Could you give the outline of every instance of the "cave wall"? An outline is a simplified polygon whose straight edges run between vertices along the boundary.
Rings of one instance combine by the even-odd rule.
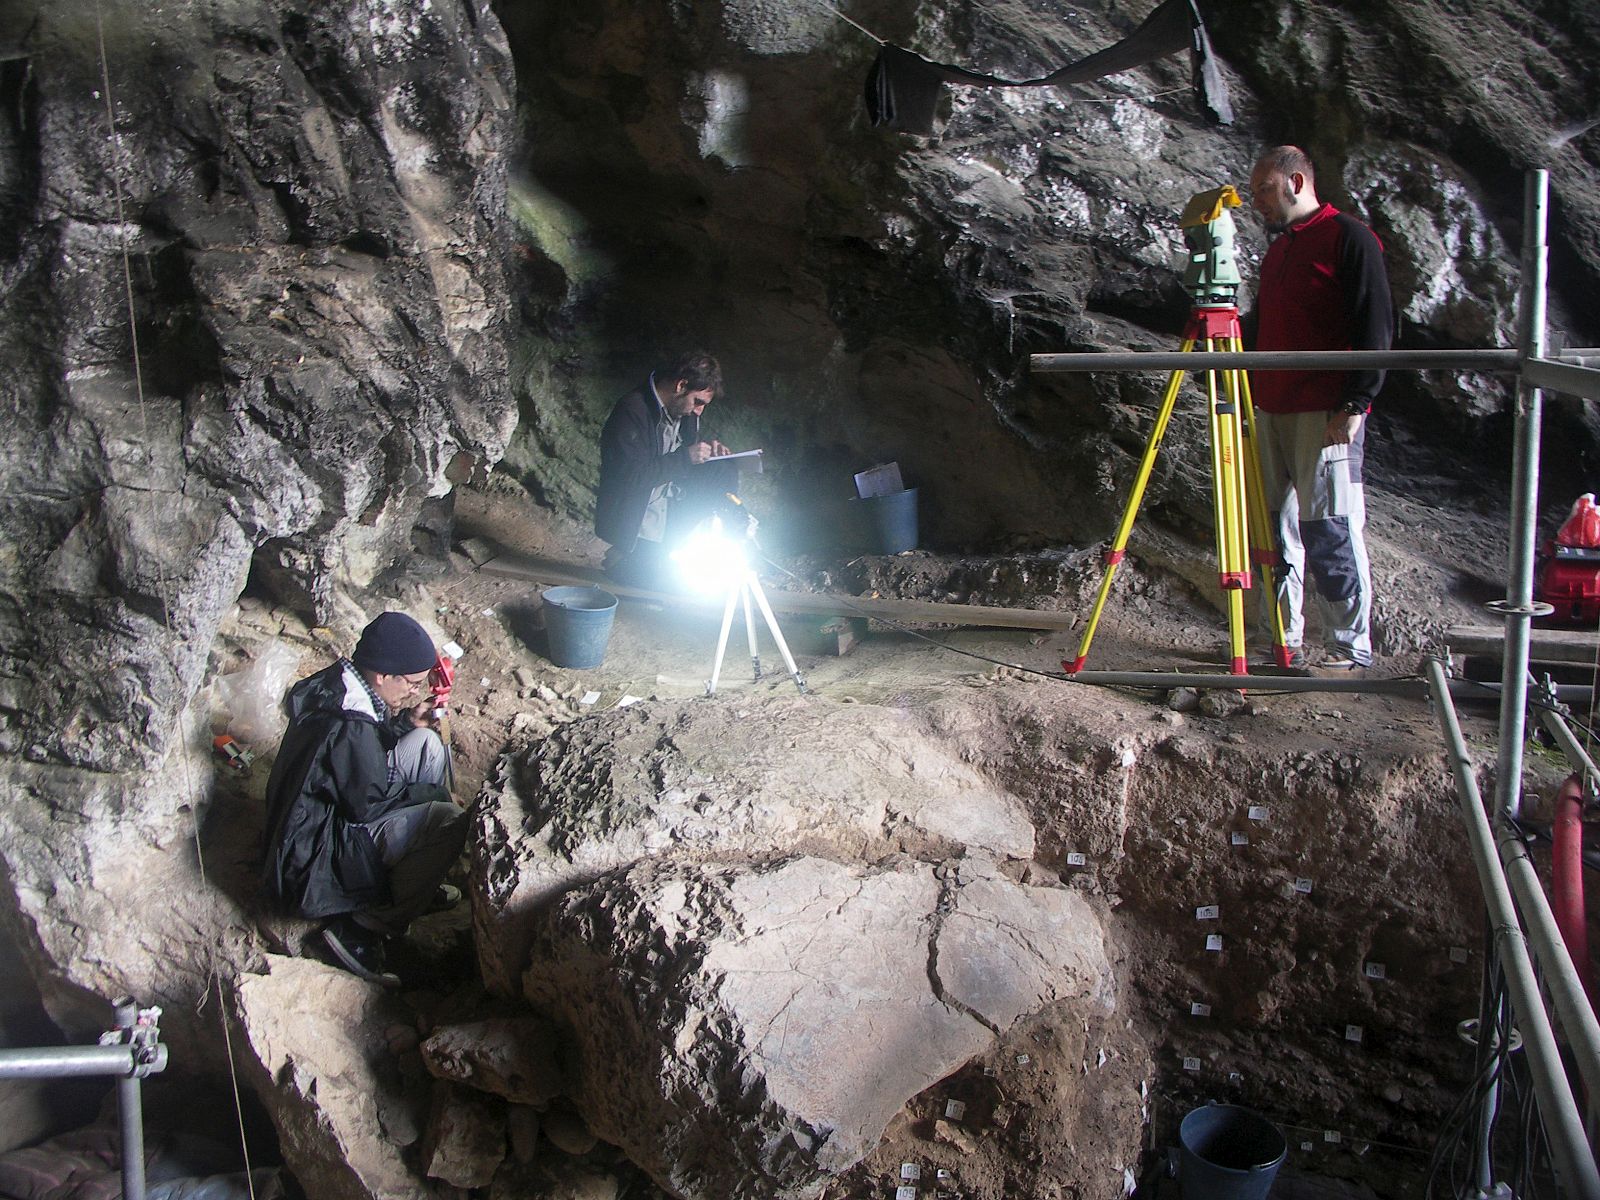
[[[252,944],[241,901],[205,884],[194,832],[210,801],[209,730],[191,707],[217,631],[251,574],[341,637],[361,618],[346,596],[407,552],[422,505],[500,456],[516,417],[506,382],[505,154],[515,83],[502,29],[482,0],[300,4],[287,1],[9,3],[0,12],[0,393],[5,445],[0,474],[0,751],[3,918],[40,979],[44,1002],[58,1022],[81,1032],[103,1019],[93,998],[128,992],[168,1008],[180,1042],[215,958],[235,962]]]
[[[512,377],[523,419],[506,461],[549,503],[586,516],[598,460],[594,439],[610,405],[666,346],[702,342],[725,359],[729,397],[709,421],[725,442],[767,446],[770,475],[758,500],[794,545],[834,542],[830,501],[851,493],[849,471],[892,457],[923,490],[925,541],[946,548],[1076,543],[1108,535],[1160,390],[1154,377],[1028,379],[1026,355],[1076,349],[1175,348],[1187,306],[1175,275],[1178,212],[1190,194],[1228,180],[1243,186],[1261,146],[1290,138],[1307,144],[1324,168],[1323,193],[1370,220],[1388,247],[1405,345],[1504,345],[1512,335],[1524,168],[1546,165],[1553,173],[1556,321],[1580,340],[1597,332],[1579,298],[1599,280],[1600,143],[1591,62],[1600,36],[1593,13],[1540,5],[1420,3],[1206,6],[1238,114],[1233,126],[1208,124],[1191,97],[1183,57],[1075,89],[947,89],[948,117],[931,139],[870,129],[860,95],[875,43],[823,6],[735,1],[689,6],[551,2],[499,5],[519,65],[523,141],[512,169],[520,313]],[[847,10],[867,30],[935,57],[1014,77],[1030,77],[1124,36],[1149,7],[866,2]],[[1504,379],[1394,376],[1379,417],[1491,449],[1500,443],[1509,391]],[[1204,423],[1181,407],[1150,496],[1157,517],[1206,521]],[[1559,401],[1563,451],[1594,461],[1586,409]],[[1258,219],[1240,212],[1242,262],[1249,281],[1266,242]]]

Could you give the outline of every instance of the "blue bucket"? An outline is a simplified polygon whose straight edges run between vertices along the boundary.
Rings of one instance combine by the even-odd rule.
[[[1180,1151],[1179,1183],[1182,1200],[1264,1200],[1287,1153],[1287,1142],[1276,1126],[1257,1114],[1238,1106],[1214,1104],[1192,1110],[1182,1120],[1179,1131]]]
[[[614,595],[598,587],[563,586],[547,589],[542,596],[544,617],[550,660],[558,667],[580,669],[597,667],[602,664],[618,601]]]
[[[898,492],[855,500],[862,530],[863,539],[869,551],[882,554],[894,554],[916,548],[918,541],[918,525],[917,488],[909,488]]]

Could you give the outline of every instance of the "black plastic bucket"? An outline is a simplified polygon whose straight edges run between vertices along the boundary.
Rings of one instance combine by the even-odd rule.
[[[542,596],[550,659],[556,666],[573,669],[595,668],[602,664],[618,602],[617,597],[601,588],[566,586],[547,589]]]
[[[1264,1200],[1285,1157],[1288,1144],[1280,1131],[1270,1122],[1245,1108],[1228,1105],[1210,1105],[1190,1111],[1181,1122],[1179,1133],[1181,1151],[1179,1174],[1181,1200]]]

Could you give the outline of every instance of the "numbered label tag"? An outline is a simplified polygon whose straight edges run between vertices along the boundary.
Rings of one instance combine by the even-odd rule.
[[[1204,905],[1196,908],[1194,917],[1198,920],[1212,920],[1219,919],[1220,915],[1220,905]]]
[[[1192,1016],[1201,1017],[1209,1017],[1211,1014],[1211,1005],[1199,1002],[1192,1002],[1190,1011]]]
[[[1221,934],[1212,934],[1207,936],[1205,946],[1206,951],[1211,951],[1220,952],[1223,948],[1223,939]]]
[[[917,1200],[918,1192],[916,1187],[912,1185],[904,1185],[897,1187],[895,1194],[895,1200]]]
[[[1324,1130],[1323,1135],[1323,1142],[1330,1144],[1338,1144],[1343,1140],[1338,1130]]]
[[[954,1099],[949,1099],[945,1106],[944,1114],[947,1119],[954,1121],[960,1121],[964,1116],[966,1106],[965,1102]]]
[[[1363,1027],[1356,1025],[1347,1025],[1345,1028],[1345,1040],[1355,1043],[1359,1043],[1362,1041],[1364,1032]]]
[[[1189,1072],[1198,1072],[1201,1068],[1201,1063],[1199,1059],[1194,1057],[1185,1057],[1182,1062],[1182,1069]]]
[[[900,1167],[900,1177],[902,1181],[915,1183],[920,1180],[921,1174],[920,1165],[913,1162],[903,1162]]]
[[[1257,806],[1249,806],[1247,810],[1247,816],[1249,820],[1259,822],[1264,822],[1268,820],[1270,816],[1270,811],[1269,807],[1256,805]]]
[[[1249,835],[1241,831],[1235,831],[1230,834],[1230,841],[1232,845],[1237,846],[1249,845]]]
[[[1364,975],[1368,978],[1374,980],[1386,980],[1386,968],[1383,963],[1375,962],[1368,962],[1364,964]]]
[[[1085,866],[1087,861],[1085,854],[1080,852],[1069,852],[1066,857],[1066,863],[1070,866]]]
[[[1292,884],[1294,892],[1304,895],[1312,893],[1313,887],[1313,881],[1308,878],[1296,878]]]

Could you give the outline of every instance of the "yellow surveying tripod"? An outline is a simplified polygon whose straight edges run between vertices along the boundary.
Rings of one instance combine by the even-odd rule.
[[[1243,592],[1252,587],[1252,564],[1261,568],[1265,583],[1276,594],[1282,565],[1275,531],[1269,523],[1256,440],[1254,412],[1246,371],[1205,369],[1219,584],[1227,598],[1232,674],[1247,674]],[[1183,336],[1182,351],[1240,351],[1243,345],[1236,296],[1240,280],[1233,258],[1233,221],[1227,210],[1242,203],[1234,188],[1227,185],[1192,197],[1180,220],[1189,252],[1184,282],[1194,302]],[[1106,570],[1075,660],[1061,663],[1069,675],[1082,669],[1121,561],[1186,371],[1176,370],[1171,374],[1118,529],[1105,557]],[[1270,607],[1275,662],[1284,669],[1290,665],[1280,604]]]

